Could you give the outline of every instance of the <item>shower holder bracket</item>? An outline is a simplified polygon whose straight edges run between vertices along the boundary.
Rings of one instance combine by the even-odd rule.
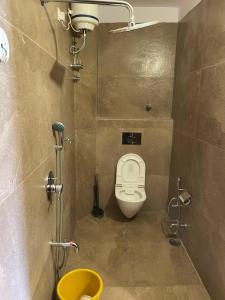
[[[54,149],[57,151],[62,151],[63,150],[63,146],[59,145],[54,145]]]

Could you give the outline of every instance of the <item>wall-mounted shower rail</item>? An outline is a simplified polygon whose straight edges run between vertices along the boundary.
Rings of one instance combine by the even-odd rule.
[[[40,0],[42,5],[44,5],[50,2],[59,2],[72,4],[73,3],[93,4],[99,5],[110,6],[116,6],[125,7],[129,12],[129,26],[131,26],[135,25],[134,18],[134,10],[132,6],[129,2],[120,0],[116,1],[112,0]]]

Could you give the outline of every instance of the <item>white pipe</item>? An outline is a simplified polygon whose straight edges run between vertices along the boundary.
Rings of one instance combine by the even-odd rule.
[[[132,6],[129,2],[120,0],[40,0],[42,5],[44,5],[50,2],[57,2],[70,3],[68,4],[75,3],[94,4],[100,5],[111,6],[119,6],[127,8],[129,12],[129,22],[130,26],[133,26],[135,24],[134,19],[134,10]]]

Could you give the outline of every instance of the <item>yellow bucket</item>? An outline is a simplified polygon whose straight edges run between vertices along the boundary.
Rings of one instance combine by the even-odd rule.
[[[91,300],[99,300],[101,294],[103,290],[103,282],[99,274],[92,270],[86,269],[76,269],[64,275],[60,280],[57,287],[57,294],[60,300],[80,300],[82,296],[86,295],[91,296]]]

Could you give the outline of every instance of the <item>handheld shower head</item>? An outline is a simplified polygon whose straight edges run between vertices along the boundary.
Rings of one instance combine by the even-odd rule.
[[[64,136],[64,131],[65,127],[63,123],[59,122],[56,122],[52,124],[53,135],[54,135],[56,141],[56,145],[57,145],[59,150],[61,150],[63,146]]]
[[[154,21],[150,22],[136,24],[134,23],[129,23],[128,26],[116,29],[111,30],[108,32],[113,33],[118,33],[127,32],[143,28],[155,25],[161,23],[158,21]]]
[[[56,122],[52,124],[52,127],[53,131],[62,132],[64,131],[65,127],[63,123],[59,122]]]

